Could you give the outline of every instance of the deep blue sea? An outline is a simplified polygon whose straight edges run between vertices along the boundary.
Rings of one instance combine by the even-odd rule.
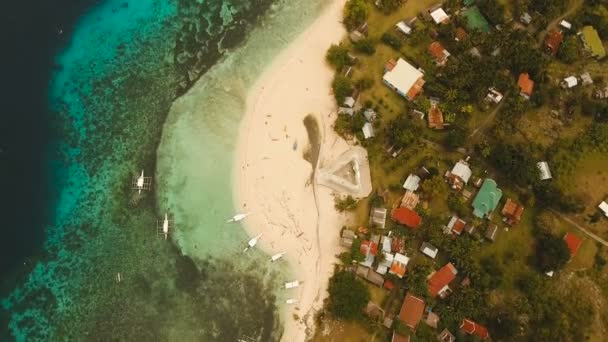
[[[256,341],[279,340],[282,330],[276,290],[285,269],[261,266],[262,253],[252,254],[251,259],[234,261],[230,247],[237,251],[246,235],[237,225],[230,231],[218,226],[231,212],[231,129],[236,127],[247,90],[268,61],[318,13],[320,1],[300,2],[288,0],[60,0],[48,1],[40,0],[4,5],[0,20],[2,27],[2,108],[0,112],[0,251],[0,341],[110,340],[159,341],[235,341],[243,337]],[[210,160],[193,184],[179,178],[188,173],[168,168],[164,157],[166,175],[158,174],[157,149],[161,143],[171,147],[178,131],[164,122],[171,111],[174,122],[184,116],[171,107],[184,95],[196,108],[213,103],[215,113],[223,113],[222,105],[229,102],[233,113],[220,129],[201,126],[199,133],[206,135],[198,149],[221,153],[223,160]],[[214,89],[224,95],[211,95],[210,85],[217,83],[213,77],[200,80],[212,69],[236,79],[243,89],[236,95],[225,87]],[[157,219],[172,209],[177,227],[185,227],[167,242],[156,234]],[[159,183],[140,196],[132,188],[132,179],[143,169]],[[253,29],[276,30],[266,42],[253,48],[242,49]],[[179,195],[182,188],[198,186],[206,198],[190,194],[186,203]],[[202,210],[192,204],[204,198],[210,215],[193,215],[187,211]],[[228,56],[240,49],[239,61],[256,62],[240,70]],[[204,82],[193,95],[188,93],[196,82]],[[220,249],[228,254],[211,252]]]

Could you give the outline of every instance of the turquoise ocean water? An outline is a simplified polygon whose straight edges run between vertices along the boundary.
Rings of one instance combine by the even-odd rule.
[[[31,271],[0,303],[9,316],[9,332],[19,341],[85,340],[182,341],[232,341],[248,337],[255,341],[274,341],[282,335],[280,305],[285,298],[279,287],[290,271],[284,264],[270,266],[262,252],[240,253],[248,238],[242,227],[224,222],[233,214],[231,181],[233,152],[238,124],[243,113],[247,91],[275,55],[320,13],[324,1],[268,0],[154,0],[122,1],[106,0],[87,12],[79,22],[67,46],[56,58],[57,68],[50,85],[49,101],[55,113],[53,125],[57,138],[52,147],[52,175],[58,192],[41,259],[31,266]],[[157,219],[169,211],[177,227],[170,242],[162,240],[156,233]],[[154,178],[152,190],[139,197],[131,188],[131,181],[143,169]]]

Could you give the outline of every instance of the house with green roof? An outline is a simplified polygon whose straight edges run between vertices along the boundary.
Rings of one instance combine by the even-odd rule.
[[[473,6],[462,12],[462,16],[466,19],[466,26],[471,30],[478,30],[482,32],[486,33],[490,31],[490,25],[477,6]]]
[[[485,179],[482,186],[474,200],[472,205],[473,205],[474,210],[473,214],[479,218],[484,218],[488,216],[497,206],[502,196],[502,190],[497,187],[497,183],[491,179]]]
[[[580,33],[581,38],[587,50],[591,53],[592,57],[599,59],[605,58],[606,53],[605,49],[597,31],[591,26],[584,26]]]

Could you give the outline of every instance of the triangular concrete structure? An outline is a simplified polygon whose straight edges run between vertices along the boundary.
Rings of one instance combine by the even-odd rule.
[[[331,188],[339,192],[349,194],[358,197],[365,197],[371,193],[371,180],[366,150],[358,146],[350,149],[332,161],[328,165],[323,168],[318,170],[317,175],[317,183]],[[352,178],[347,176],[349,172],[352,172]]]

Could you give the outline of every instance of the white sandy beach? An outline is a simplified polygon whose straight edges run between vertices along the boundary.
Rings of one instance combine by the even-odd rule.
[[[326,187],[310,185],[312,165],[302,157],[308,145],[308,139],[303,120],[308,114],[315,115],[321,127],[322,139],[319,166],[347,150],[350,146],[335,134],[331,126],[335,118],[336,107],[331,92],[332,71],[325,61],[325,53],[331,44],[339,42],[346,32],[340,22],[345,0],[336,0],[328,4],[318,19],[271,63],[249,94],[246,113],[241,122],[238,139],[234,174],[236,207],[242,211],[249,211],[254,213],[244,221],[250,236],[264,233],[259,245],[269,254],[287,251],[286,258],[298,278],[305,283],[296,290],[286,290],[282,302],[288,298],[298,299],[300,303],[285,308],[285,323],[284,341],[304,341],[312,333],[314,313],[323,306],[328,280],[332,273],[337,254],[343,250],[339,246],[339,232],[341,227],[348,223],[349,217],[335,212],[332,191]],[[301,318],[296,321],[294,314]],[[295,141],[298,147],[293,149]]]

